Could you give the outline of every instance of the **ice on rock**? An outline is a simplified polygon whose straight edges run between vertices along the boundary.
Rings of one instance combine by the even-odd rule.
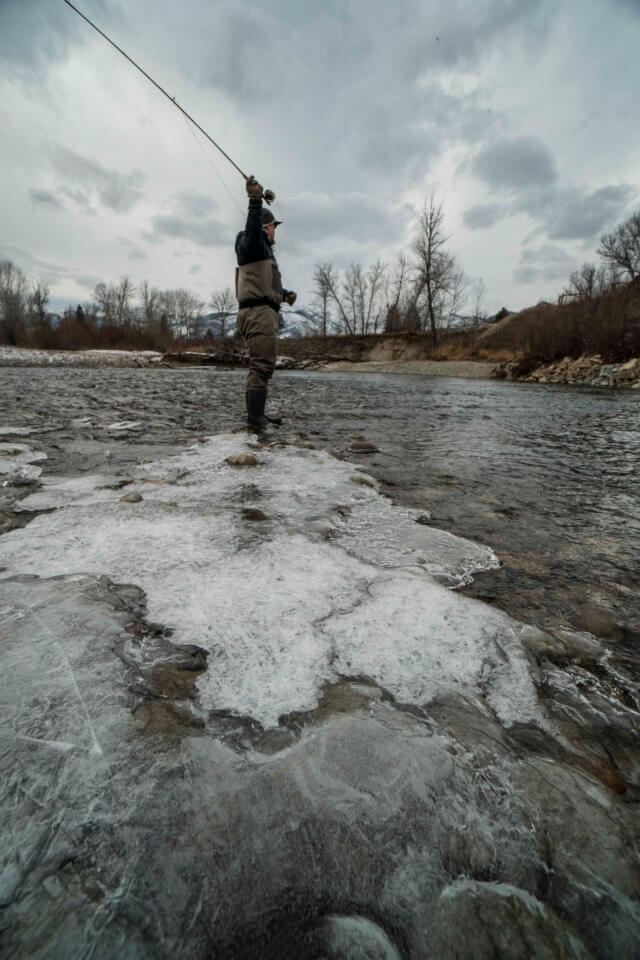
[[[447,589],[433,578],[457,585],[475,571],[497,563],[489,549],[416,523],[411,512],[394,507],[376,491],[350,484],[351,467],[316,450],[272,447],[264,450],[248,480],[224,462],[244,446],[237,436],[220,436],[181,455],[140,467],[126,491],[144,495],[134,514],[121,503],[122,490],[109,489],[103,476],[51,480],[21,504],[26,510],[56,509],[0,540],[0,561],[8,574],[66,575],[75,572],[106,576],[118,583],[135,583],[146,592],[149,619],[171,628],[176,642],[198,644],[210,652],[209,668],[198,683],[202,705],[251,717],[266,727],[277,725],[280,715],[315,707],[324,684],[341,676],[370,676],[401,700],[422,705],[450,690],[484,695],[506,724],[514,718],[540,719],[533,684],[518,638],[519,627],[505,615]],[[246,523],[242,509],[257,504],[270,520],[268,534]]]
[[[125,432],[131,430],[142,428],[142,423],[139,421],[122,421],[120,422],[116,422],[108,426],[107,429],[114,432]]]
[[[10,474],[27,465],[43,460],[47,459],[47,455],[41,451],[35,451],[25,444],[14,442],[0,442],[0,474]]]

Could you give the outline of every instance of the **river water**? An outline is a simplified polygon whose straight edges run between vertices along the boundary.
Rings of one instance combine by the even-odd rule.
[[[2,489],[5,647],[2,812],[7,840],[0,872],[1,931],[13,956],[394,958],[638,955],[640,873],[637,854],[640,606],[640,397],[637,393],[474,380],[287,372],[276,374],[270,400],[287,418],[279,433],[291,446],[269,452],[259,481],[221,472],[222,455],[242,448],[243,373],[213,370],[4,370],[0,435],[7,480]],[[123,521],[121,494],[140,491],[140,511]],[[373,476],[379,491],[350,485],[352,472]],[[247,526],[245,511],[259,508],[267,519]],[[377,451],[352,449],[365,438]]]

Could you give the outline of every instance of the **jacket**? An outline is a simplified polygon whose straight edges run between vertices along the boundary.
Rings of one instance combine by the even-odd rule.
[[[279,269],[272,247],[262,229],[262,199],[250,199],[245,230],[238,233],[235,244],[235,249],[238,266],[236,272],[236,295],[241,308],[269,304],[274,310],[279,311],[285,294]]]

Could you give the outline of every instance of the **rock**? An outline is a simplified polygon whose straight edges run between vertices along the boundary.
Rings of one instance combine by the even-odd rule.
[[[614,376],[616,382],[634,381],[640,379],[640,358],[633,358],[619,366]]]
[[[350,448],[353,452],[364,453],[370,453],[379,452],[379,448],[372,443],[366,440],[353,440]]]
[[[369,487],[375,488],[376,486],[375,482],[372,478],[362,475],[353,475],[349,478],[352,483]]]
[[[127,494],[120,498],[120,502],[129,503],[138,503],[143,501],[143,497],[139,494],[135,493]]]
[[[423,921],[425,950],[418,955],[421,960],[500,960],[520,960],[525,956],[530,960],[586,960],[591,956],[576,933],[547,906],[526,890],[504,883],[492,883],[461,879],[446,886],[439,895],[426,909]]]
[[[614,615],[607,609],[591,603],[583,604],[580,614],[580,626],[585,630],[597,637],[613,637],[619,633],[620,629],[617,621]]]
[[[239,453],[237,454],[233,454],[227,457],[225,461],[228,465],[236,467],[252,467],[258,465],[258,460],[254,453]]]
[[[255,508],[244,508],[242,512],[244,519],[251,521],[257,521],[255,522],[263,521],[267,519],[266,514],[262,510]]]
[[[416,522],[422,525],[430,525],[431,521],[430,513],[426,512],[419,515],[415,518]]]
[[[327,451],[329,455],[338,460],[342,461],[346,460],[344,454],[337,448],[331,448]]]
[[[555,662],[569,658],[567,646],[561,639],[551,635],[531,625],[524,625],[520,634],[520,640],[537,661],[540,662],[546,659]]]

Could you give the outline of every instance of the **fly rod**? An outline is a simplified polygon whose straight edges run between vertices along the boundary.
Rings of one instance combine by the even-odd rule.
[[[241,175],[246,182],[250,179],[225,151],[179,103],[161,86],[121,48],[112,40],[92,21],[68,0],[63,1],[111,45],[168,99],[210,142],[231,164]],[[275,200],[275,194],[270,190],[264,190],[263,199],[270,204]]]

